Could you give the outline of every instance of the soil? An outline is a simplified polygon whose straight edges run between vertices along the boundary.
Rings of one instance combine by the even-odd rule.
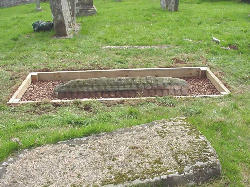
[[[32,83],[24,94],[21,100],[22,101],[33,101],[50,100],[54,100],[58,99],[54,94],[53,92],[55,87],[60,84],[65,82],[59,81],[37,81],[39,82]],[[220,94],[220,93],[211,82],[209,79],[205,78],[182,78],[187,81],[189,85],[188,95],[190,96],[207,95],[216,95]]]

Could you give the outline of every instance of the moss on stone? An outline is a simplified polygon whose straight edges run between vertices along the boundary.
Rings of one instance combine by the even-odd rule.
[[[149,77],[128,77],[108,78],[104,77],[100,78],[78,79],[69,81],[69,82],[60,85],[55,88],[55,92],[59,93],[66,92],[86,92],[107,91],[113,91],[134,90],[140,90],[156,88],[163,88],[168,89],[174,86],[176,86],[180,88],[183,87],[187,87],[188,83],[185,80],[177,78],[167,77],[153,77],[147,76]]]

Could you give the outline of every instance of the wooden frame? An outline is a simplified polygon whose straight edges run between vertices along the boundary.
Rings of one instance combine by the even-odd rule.
[[[54,81],[59,80],[66,81],[76,79],[94,78],[103,77],[130,77],[147,76],[170,77],[180,78],[187,77],[207,77],[212,83],[220,93],[220,95],[209,95],[187,96],[175,96],[178,97],[216,97],[225,95],[231,93],[216,76],[211,72],[209,68],[205,67],[181,67],[179,68],[149,68],[127,69],[122,69],[100,70],[73,71],[42,72],[33,72],[28,75],[21,85],[8,102],[8,104],[16,104],[31,103],[42,102],[40,101],[20,101],[23,95],[29,86],[32,82],[41,81]],[[127,100],[136,99],[147,99],[145,98],[101,98],[99,99],[79,99],[82,101],[92,100],[107,101]],[[71,102],[74,100],[52,100],[50,102]],[[153,96],[149,98],[154,98]]]

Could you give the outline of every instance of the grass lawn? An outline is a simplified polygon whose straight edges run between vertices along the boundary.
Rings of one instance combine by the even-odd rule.
[[[0,9],[0,151],[0,161],[2,161],[12,153],[18,150],[34,147],[63,140],[145,123],[160,119],[182,116],[186,116],[188,121],[199,129],[208,139],[216,150],[222,165],[222,177],[208,186],[249,186],[250,156],[250,85],[249,77],[250,73],[250,5],[233,1],[221,1],[181,0],[178,12],[173,13],[161,10],[159,0],[125,0],[118,2],[111,0],[95,0],[94,4],[97,8],[98,14],[94,16],[77,18],[77,22],[81,24],[81,29],[78,35],[71,39],[59,39],[53,38],[54,32],[33,33],[31,24],[38,20],[52,20],[48,3],[41,3],[43,11],[36,13],[34,4],[24,5],[16,7]],[[5,105],[10,96],[20,84],[29,71],[44,71],[122,68],[151,67],[173,67],[182,66],[209,66],[212,70],[225,84],[233,92],[228,96],[221,98],[201,98],[177,99],[169,97],[159,98],[152,102],[143,101],[112,103],[86,102],[82,103],[77,101],[71,104],[52,105],[48,103],[36,104],[29,104],[15,107]],[[167,49],[129,49],[125,50],[113,49],[101,49],[107,45],[172,45]],[[230,44],[238,45],[238,50],[225,50],[220,47],[226,47]],[[211,41],[212,36],[221,40],[220,45]],[[173,58],[181,59],[186,64],[176,64]],[[20,142],[13,141],[13,138],[18,138]]]

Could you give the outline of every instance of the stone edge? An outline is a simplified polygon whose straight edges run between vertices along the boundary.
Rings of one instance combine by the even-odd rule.
[[[185,167],[184,172],[180,174],[178,173],[168,175],[158,176],[151,179],[140,180],[139,179],[121,184],[115,185],[114,184],[104,185],[106,187],[111,187],[115,186],[119,187],[126,186],[146,186],[144,185],[153,186],[170,186],[189,185],[200,184],[208,181],[214,178],[218,178],[221,174],[221,166],[217,156],[216,152],[209,142],[206,137],[200,134],[200,138],[206,141],[211,152],[215,153],[216,157],[214,160],[203,163],[202,164],[198,163],[190,167]],[[83,143],[87,141],[91,138],[98,138],[102,136],[108,135],[112,135],[118,133],[125,133],[131,131],[131,127],[119,129],[111,132],[105,132],[84,137],[80,138],[76,138],[55,143],[55,144],[65,144],[71,146],[78,145]],[[30,150],[36,148],[30,148],[32,149],[27,149],[19,151],[15,153],[10,157],[6,161],[0,162],[0,179],[6,174],[6,170],[8,166],[18,160],[22,155]],[[168,123],[171,122],[181,122],[186,123],[184,117],[179,117],[177,118],[172,118],[168,120],[164,119],[155,121],[148,123],[140,125],[132,126],[134,131],[139,131],[152,125],[156,125],[158,122],[165,121]],[[45,146],[50,144],[46,144]]]

